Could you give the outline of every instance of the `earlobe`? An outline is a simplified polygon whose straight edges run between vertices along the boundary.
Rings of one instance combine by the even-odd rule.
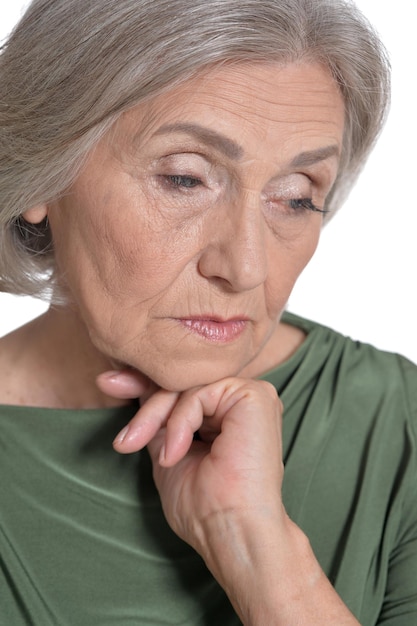
[[[48,213],[48,209],[46,204],[39,204],[29,209],[22,214],[23,219],[27,222],[33,224],[38,224],[42,222],[46,217]]]

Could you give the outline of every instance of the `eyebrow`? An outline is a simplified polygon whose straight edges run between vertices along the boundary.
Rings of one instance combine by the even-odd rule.
[[[243,157],[244,151],[240,145],[227,137],[215,131],[206,128],[197,124],[182,122],[184,123],[179,123],[164,125],[157,130],[155,134],[157,135],[174,132],[188,134],[219,151],[232,160],[238,160]]]
[[[334,144],[329,146],[310,151],[306,151],[301,153],[294,158],[291,163],[291,166],[296,167],[308,167],[313,165],[319,162],[335,156],[338,157],[340,153],[338,145]]]
[[[244,154],[244,150],[239,144],[222,134],[195,123],[179,122],[180,123],[169,124],[161,126],[154,134],[157,135],[168,133],[183,133],[188,134],[201,141],[207,145],[211,146],[233,160],[240,160]],[[335,156],[339,156],[339,146],[335,144],[314,150],[302,152],[293,159],[290,164],[293,167],[309,167],[319,162]]]

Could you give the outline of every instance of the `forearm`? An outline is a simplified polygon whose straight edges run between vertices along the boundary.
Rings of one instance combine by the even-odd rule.
[[[216,537],[206,559],[207,565],[226,592],[238,615],[245,626],[333,626],[358,626],[359,623],[344,604],[326,577],[313,553],[308,540],[299,528],[287,518],[285,534],[278,531],[272,520],[263,520],[257,526],[233,524],[226,516],[221,525],[216,520]]]

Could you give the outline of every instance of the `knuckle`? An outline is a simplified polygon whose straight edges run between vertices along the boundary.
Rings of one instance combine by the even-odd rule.
[[[271,398],[275,400],[279,399],[278,394],[276,389],[272,384],[267,381],[259,381],[259,382],[265,393],[267,393]]]

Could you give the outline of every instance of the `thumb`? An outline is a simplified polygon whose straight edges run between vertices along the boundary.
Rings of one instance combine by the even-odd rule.
[[[129,369],[121,370],[107,371],[97,376],[96,381],[97,386],[104,394],[121,399],[131,399],[139,397],[143,397],[145,393],[148,394],[153,391],[152,387],[156,387],[147,377],[137,370]]]

